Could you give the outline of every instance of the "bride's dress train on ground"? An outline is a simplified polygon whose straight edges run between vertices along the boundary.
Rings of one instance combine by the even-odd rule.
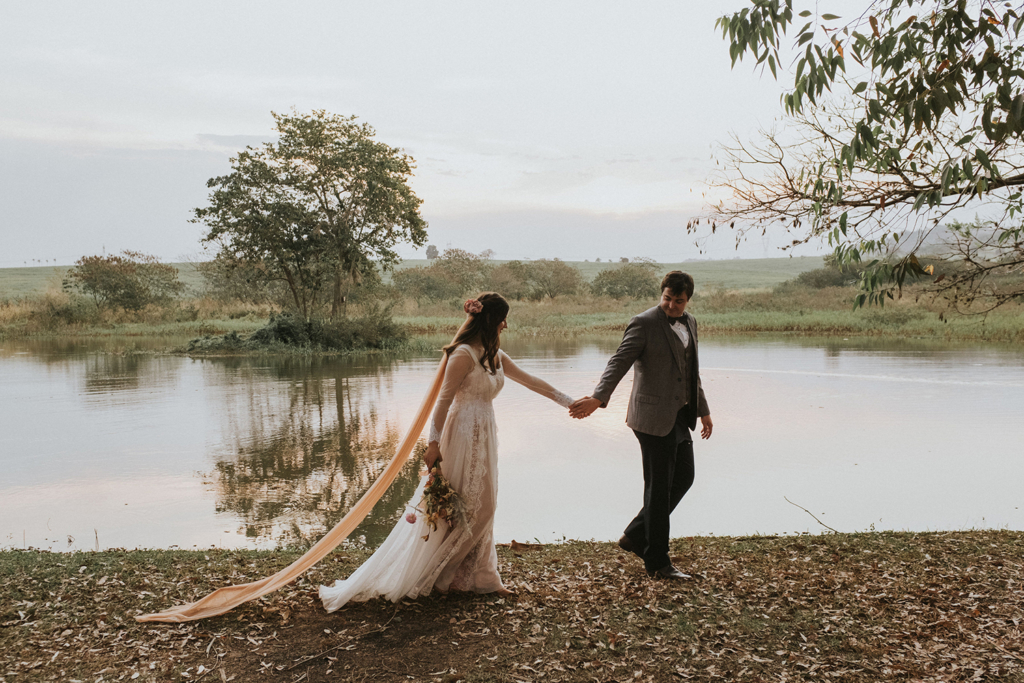
[[[326,556],[352,533],[386,491],[402,469],[427,423],[441,389],[446,373],[448,358],[443,356],[437,374],[414,417],[413,422],[394,455],[370,487],[338,523],[309,550],[286,567],[272,575],[248,583],[224,586],[193,602],[168,608],[160,612],[138,615],[135,620],[142,622],[182,623],[224,614],[235,607],[273,592],[290,583]]]
[[[498,572],[493,530],[498,488],[497,437],[492,401],[502,389],[505,376],[567,408],[573,400],[543,381],[520,370],[503,351],[499,351],[499,368],[492,376],[480,363],[477,351],[465,343],[453,351],[448,361],[444,381],[433,415],[430,440],[439,440],[444,475],[465,500],[469,514],[469,525],[448,529],[442,521],[436,531],[430,530],[421,514],[413,524],[401,518],[378,550],[348,578],[320,588],[320,596],[327,611],[334,611],[351,601],[364,601],[382,596],[392,601],[428,594],[432,589],[490,593],[504,588]],[[410,502],[410,508],[419,503],[425,483],[424,477]]]

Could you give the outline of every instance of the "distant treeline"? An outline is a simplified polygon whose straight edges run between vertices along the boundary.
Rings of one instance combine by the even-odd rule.
[[[458,298],[466,294],[486,290],[499,292],[507,298],[517,300],[539,300],[583,293],[616,298],[649,298],[657,295],[660,276],[658,264],[648,259],[624,260],[612,268],[599,272],[589,283],[580,269],[558,259],[526,261],[513,260],[494,264],[486,253],[476,255],[460,249],[448,248],[428,265],[400,270],[393,274],[391,283],[405,295],[420,300],[440,301]]]
[[[495,291],[512,300],[540,300],[580,294],[637,299],[657,297],[661,274],[657,263],[642,258],[620,263],[598,273],[589,283],[579,268],[557,259],[494,262],[487,252],[476,254],[450,247],[426,265],[399,269],[390,274],[389,282],[377,268],[365,271],[357,285],[349,293],[348,302],[413,300],[423,302],[451,301],[474,295],[481,291]],[[206,295],[225,301],[233,300],[254,304],[274,302],[284,306],[288,301],[287,283],[268,279],[260,267],[214,260],[195,265],[205,282]]]
[[[262,264],[219,258],[176,265],[161,263],[156,257],[133,251],[83,257],[63,274],[60,292],[55,292],[50,277],[50,290],[39,295],[6,300],[6,319],[25,320],[42,329],[136,321],[151,323],[195,321],[213,316],[233,319],[240,316],[266,319],[274,313],[292,313],[307,321],[328,316],[328,298],[307,297],[318,304],[311,316],[298,314],[290,284]],[[540,302],[572,297],[636,300],[651,300],[658,296],[660,279],[669,267],[644,258],[622,259],[618,262],[574,264],[555,259],[495,261],[489,251],[478,254],[450,247],[422,265],[408,266],[385,274],[374,263],[365,268],[346,296],[346,304],[355,304],[363,315],[372,307],[374,320],[384,321],[387,310],[405,301],[424,305],[457,303],[482,291],[497,291],[510,300]],[[692,263],[695,269],[751,271],[750,280],[756,288],[759,267],[779,280],[779,264],[790,264],[790,259],[751,262],[731,261],[708,264]],[[811,287],[842,286],[855,282],[858,274],[831,267],[798,273],[798,284]],[[313,283],[312,289],[328,292],[331,284],[327,277],[323,283]],[[708,291],[707,282],[698,276],[699,288]]]

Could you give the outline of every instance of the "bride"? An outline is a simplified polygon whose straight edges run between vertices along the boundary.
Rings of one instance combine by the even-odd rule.
[[[466,503],[468,522],[446,529],[443,522],[436,532],[429,532],[425,518],[412,514],[400,520],[377,551],[347,579],[337,581],[331,586],[321,586],[319,593],[327,611],[331,613],[351,601],[364,601],[381,596],[393,601],[428,594],[431,590],[510,594],[500,579],[492,530],[497,500],[497,439],[492,400],[500,392],[506,377],[568,408],[573,399],[518,368],[499,347],[500,335],[505,328],[509,305],[501,295],[488,292],[466,302],[464,308],[468,316],[453,342],[443,350],[449,356],[441,390],[433,413],[428,446],[423,458],[428,469],[441,462],[444,475]],[[422,495],[427,478],[423,478],[410,504],[415,505]]]

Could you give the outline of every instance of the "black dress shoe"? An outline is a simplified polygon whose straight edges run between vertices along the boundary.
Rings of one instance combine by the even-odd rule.
[[[618,545],[622,550],[639,555],[639,553],[636,547],[629,537],[624,534],[618,541]]]
[[[689,575],[681,572],[671,563],[657,570],[648,570],[647,572],[649,577],[654,578],[672,579],[679,580],[693,578]]]

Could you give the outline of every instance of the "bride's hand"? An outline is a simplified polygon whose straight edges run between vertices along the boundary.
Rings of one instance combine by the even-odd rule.
[[[428,470],[432,469],[436,463],[442,460],[438,442],[434,441],[429,443],[426,451],[423,456],[424,463],[425,463]]]
[[[570,416],[576,419],[583,419],[591,415],[601,404],[601,400],[587,396],[572,403],[569,408]]]

